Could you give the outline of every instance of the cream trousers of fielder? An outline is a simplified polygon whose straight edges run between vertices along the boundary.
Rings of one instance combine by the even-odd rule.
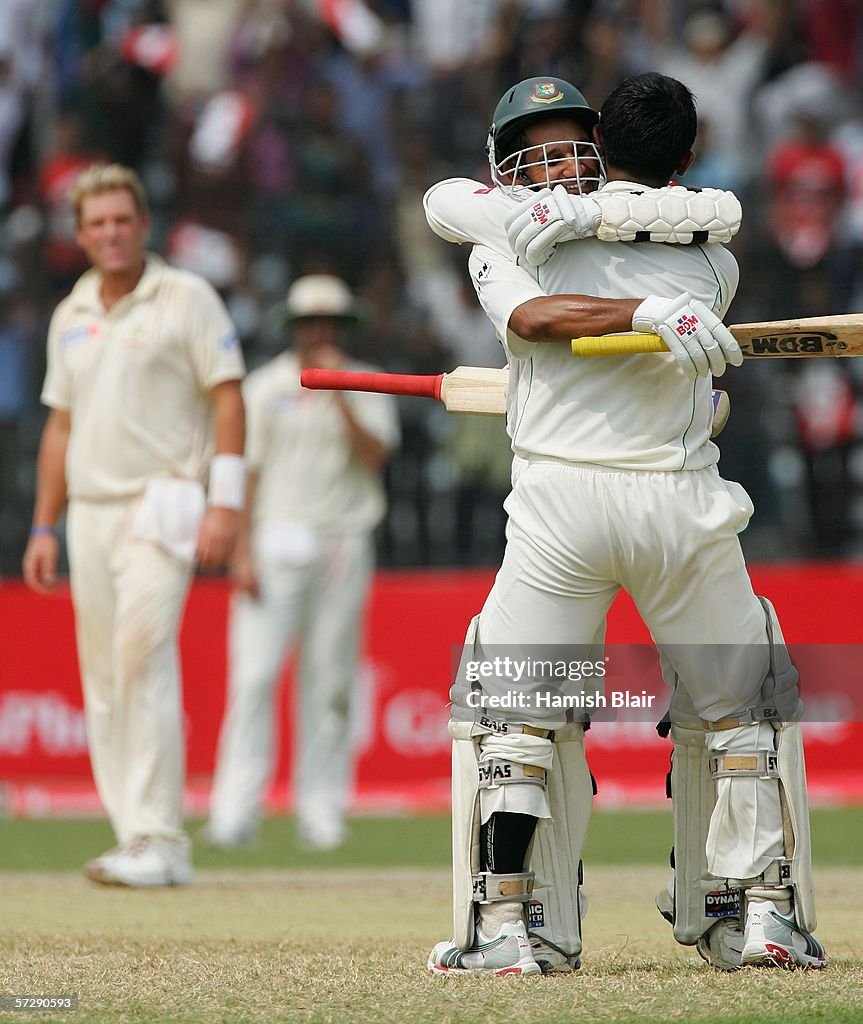
[[[508,538],[504,560],[480,615],[478,633],[484,656],[493,656],[495,645],[591,644],[618,590],[627,589],[657,644],[664,650],[700,717],[710,721],[737,714],[757,701],[770,663],[765,613],[752,588],[737,537],[753,510],[743,488],[722,480],[715,467],[689,472],[624,471],[538,459],[521,464],[506,506],[509,515]],[[784,852],[778,786],[774,780],[723,780],[723,798],[718,802],[711,828],[710,871],[742,878],[753,877]],[[723,749],[730,738],[719,732],[708,733],[709,749]],[[762,737],[753,735],[750,749],[762,747]]]
[[[307,565],[258,559],[259,599],[236,593],[232,599],[229,632],[229,675],[227,709],[220,736],[210,813],[213,834],[241,834],[254,827],[261,815],[265,791],[272,774],[275,736],[274,689],[287,655],[297,644],[301,647],[295,699],[298,711],[294,743],[293,787],[296,813],[301,822],[342,823],[353,780],[352,719],[358,688],[357,673],[362,616],[373,570],[373,543],[368,533],[322,536],[320,550]]]
[[[92,768],[98,791],[121,845],[139,834],[182,838],[182,793],[184,777],[184,742],[178,643],[178,631],[192,569],[151,542],[138,540],[131,535],[131,523],[139,499],[97,502],[71,501],[67,519],[67,537],[79,659]]]

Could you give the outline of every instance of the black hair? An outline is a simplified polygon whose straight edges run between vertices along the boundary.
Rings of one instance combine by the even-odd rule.
[[[630,174],[637,180],[651,181],[670,178],[693,146],[697,130],[697,118],[694,97],[688,88],[676,79],[654,72],[628,77],[609,94],[600,110],[600,128],[607,167]]]

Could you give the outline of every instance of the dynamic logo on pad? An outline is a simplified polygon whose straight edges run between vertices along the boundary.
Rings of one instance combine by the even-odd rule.
[[[735,888],[709,892],[705,894],[704,917],[711,918],[740,917],[739,900],[739,889]]]
[[[529,929],[540,928],[545,927],[544,914],[544,906],[542,902],[537,900],[532,900],[527,903],[527,923]]]

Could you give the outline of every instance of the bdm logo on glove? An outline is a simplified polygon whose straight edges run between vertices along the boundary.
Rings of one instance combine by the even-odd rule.
[[[684,315],[679,318],[675,327],[676,333],[681,337],[688,337],[694,335],[701,326],[700,320],[693,314]]]
[[[539,202],[534,205],[530,212],[531,219],[535,222],[543,225],[549,221],[550,217],[550,210],[548,204],[545,202]]]

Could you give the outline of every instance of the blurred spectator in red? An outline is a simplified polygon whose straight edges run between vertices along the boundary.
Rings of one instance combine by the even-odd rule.
[[[859,84],[863,78],[863,8],[858,0],[801,0],[806,37],[810,58],[829,66],[849,85]]]
[[[837,253],[839,220],[845,197],[846,168],[842,153],[830,143],[831,111],[824,109],[821,99],[802,97],[793,110],[792,134],[769,152],[766,161],[765,181],[769,199],[766,227],[775,250],[770,298],[777,318],[822,314],[836,307],[832,262]]]
[[[810,537],[808,554],[820,557],[837,557],[844,553],[851,536],[850,514],[853,490],[851,460],[860,430],[858,399],[851,370],[842,360],[805,361],[790,372],[793,382],[791,397],[797,432],[797,442],[803,458],[805,489],[810,519]]]

